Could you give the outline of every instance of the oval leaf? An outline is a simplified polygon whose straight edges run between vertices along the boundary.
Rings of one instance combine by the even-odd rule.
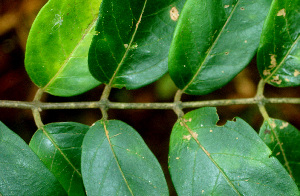
[[[298,191],[297,187],[284,168],[275,157],[270,157],[271,151],[264,143],[253,129],[245,122],[238,118],[234,121],[229,121],[223,126],[217,126],[218,116],[215,108],[202,108],[197,110],[190,112],[182,118],[178,120],[173,129],[170,140],[169,167],[172,179],[178,195],[200,195],[201,193],[207,195],[298,195]]]
[[[281,120],[275,119],[270,119],[264,122],[260,130],[259,135],[272,151],[272,155],[276,157],[287,170],[294,179],[298,187],[300,187],[300,150],[299,152],[300,146],[300,131],[293,126],[287,122]]]
[[[266,16],[271,0],[259,0],[255,1],[243,0],[189,0],[186,3],[179,18],[178,24],[175,31],[169,54],[169,70],[171,77],[177,86],[188,94],[202,95],[207,94],[223,86],[233,79],[250,61],[254,55],[258,45],[263,22]]]
[[[50,0],[40,11],[32,27],[28,38],[25,57],[25,64],[27,72],[34,83],[48,93],[58,96],[71,96],[80,94],[95,87],[101,83],[93,78],[88,69],[88,50],[95,32],[95,27],[99,8],[101,0],[78,1],[74,0]]]
[[[63,188],[54,176],[45,166],[39,159],[36,155],[22,139],[16,134],[8,128],[1,122],[0,123],[0,182],[0,193],[4,195],[26,195],[30,196],[51,195],[67,195]]]
[[[88,195],[168,195],[168,188],[161,168],[155,157],[146,145],[138,133],[130,126],[120,121],[114,120],[108,121],[98,121],[90,129],[86,135],[83,142],[82,157],[82,172],[84,184]]]
[[[300,0],[284,0],[276,1],[274,0],[272,4],[271,9],[267,17],[263,30],[257,57],[257,63],[260,74],[264,81],[274,86],[283,87],[295,86],[300,85],[300,11]]]
[[[93,39],[89,54],[89,64],[90,70],[94,77],[104,83],[109,84],[115,87],[125,87],[129,89],[135,89],[146,85],[160,78],[167,70],[167,62],[168,52],[177,18],[185,0],[169,0],[165,1],[157,0],[103,0],[100,9],[99,20],[96,29],[99,33]]]
[[[41,129],[36,132],[32,138],[29,144],[31,148],[39,157],[48,168],[56,177],[69,195],[85,195],[81,172],[81,149],[82,143],[85,133],[89,130],[89,126],[77,123],[69,122],[65,122],[63,123],[53,123],[46,125]]]

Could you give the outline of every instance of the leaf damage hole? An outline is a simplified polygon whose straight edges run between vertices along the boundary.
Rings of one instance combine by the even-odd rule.
[[[225,52],[225,55],[228,55],[229,53],[230,52]]]
[[[245,10],[245,8],[243,7],[239,8],[242,10]]]
[[[286,16],[286,12],[284,8],[280,10],[279,10],[277,14],[277,16],[281,16],[285,17]]]
[[[170,17],[173,21],[177,21],[179,17],[179,13],[176,7],[172,7],[170,11]]]

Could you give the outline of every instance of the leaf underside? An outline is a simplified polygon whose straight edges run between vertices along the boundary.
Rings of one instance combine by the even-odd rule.
[[[120,121],[114,120],[108,121],[98,121],[92,126],[86,135],[83,142],[82,159],[82,173],[85,187],[88,195],[139,195],[143,194],[148,195],[168,195],[168,188],[161,168],[157,160],[136,131],[128,125]]]
[[[89,53],[89,68],[94,77],[103,83],[111,85],[118,88],[125,87],[128,89],[135,89],[146,85],[157,80],[167,71],[167,62],[168,52],[172,37],[179,14],[185,0],[169,0],[165,1],[157,0],[104,0],[100,8],[99,19],[96,28],[98,34],[94,36]]]
[[[300,11],[300,0],[282,0],[278,1],[273,1],[271,8],[264,25],[257,57],[257,63],[260,74],[264,81],[274,86],[280,87],[299,86],[300,84]]]
[[[0,121],[0,188],[0,193],[4,195],[26,195],[30,196],[49,195],[67,195],[63,188],[54,176],[45,166],[39,159],[36,155],[22,139],[16,134],[8,128]]]
[[[294,179],[298,187],[300,187],[300,150],[299,152],[300,146],[300,131],[293,126],[287,122],[281,120],[275,119],[270,119],[264,122],[260,130],[259,135],[272,151],[272,156],[276,157],[286,169]]]
[[[178,24],[175,31],[169,54],[169,69],[170,75],[178,88],[182,89],[185,93],[199,95],[207,94],[223,86],[233,79],[241,70],[243,70],[253,57],[258,46],[263,23],[272,0],[190,0],[187,1],[179,18]]]
[[[77,123],[71,122],[63,122],[61,123],[53,123],[46,125],[35,133],[32,138],[29,145],[34,152],[36,153],[46,166],[56,177],[69,195],[85,195],[85,192],[82,179],[80,168],[81,160],[81,149],[82,143],[85,133],[89,130],[89,126]]]
[[[178,195],[199,195],[200,193],[208,195],[298,195],[298,191],[297,187],[284,168],[276,158],[270,157],[271,151],[248,124],[241,119],[237,118],[233,121],[229,121],[223,126],[217,126],[218,117],[215,108],[202,108],[188,113],[175,124],[171,135],[169,157],[169,168],[174,185]]]

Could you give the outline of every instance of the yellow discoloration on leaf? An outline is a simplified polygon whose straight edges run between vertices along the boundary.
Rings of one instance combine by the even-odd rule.
[[[170,17],[173,21],[177,21],[179,16],[179,13],[176,7],[172,7],[170,11]]]
[[[224,8],[226,8],[230,7],[230,5],[224,5]]]
[[[198,135],[196,132],[193,132],[191,133],[194,139],[197,139]]]
[[[190,135],[184,135],[183,138],[184,139],[190,140],[192,136]]]
[[[175,158],[178,160],[181,158],[177,157]]]
[[[286,83],[287,82],[289,82],[291,81],[287,78],[285,78]]]
[[[263,73],[264,76],[270,75],[271,74],[270,70],[264,70]]]
[[[270,81],[273,82],[279,85],[282,83],[282,80],[279,79],[279,75],[275,76],[272,77],[274,78]]]
[[[276,59],[276,55],[275,54],[271,54],[270,58],[271,58],[270,66],[269,67],[270,69],[275,68],[277,64]]]
[[[210,130],[210,132],[213,132],[213,130]]]
[[[279,151],[276,155],[276,156],[280,155],[280,153]]]
[[[300,71],[296,70],[295,69],[294,76],[296,77],[300,75]]]
[[[277,14],[277,16],[281,16],[285,17],[286,16],[286,12],[284,8],[280,10],[279,10]]]
[[[288,126],[288,122],[282,122],[282,126],[280,126],[280,129],[284,129],[285,128]]]

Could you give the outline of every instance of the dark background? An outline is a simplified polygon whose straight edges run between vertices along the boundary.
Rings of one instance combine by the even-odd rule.
[[[26,73],[24,66],[24,56],[27,37],[32,23],[39,10],[47,1],[45,0],[0,0],[0,100],[32,101],[37,89],[37,88],[31,81]],[[163,168],[169,184],[171,195],[175,195],[170,179],[167,166],[169,137],[173,126],[177,118],[175,114],[172,110],[109,110],[109,119],[118,119],[123,121],[135,128],[142,136],[149,147],[156,156],[161,164]],[[254,97],[256,93],[256,87],[260,79],[256,66],[254,58],[247,68],[239,74],[236,78],[223,88],[205,96],[193,96],[183,95],[182,101],[210,100],[221,99],[246,98]],[[127,102],[172,102],[174,95],[177,89],[167,74],[158,81],[141,89],[128,91],[124,89],[113,89],[110,97],[110,101]],[[31,110],[27,110],[6,108],[0,108],[0,120],[24,139],[28,143],[37,128],[36,127],[32,115]],[[97,109],[90,109],[88,110],[48,110],[42,112],[42,119],[44,124],[53,122],[74,121],[90,125],[101,118],[101,112]],[[263,120],[256,105],[236,105],[236,106],[217,107],[220,118],[219,125],[221,125],[237,116],[242,118],[258,131],[261,125]],[[300,130],[300,105],[282,104],[267,105],[267,107],[270,117],[282,119],[289,122]],[[42,101],[47,102],[92,101],[99,100],[104,86],[102,85],[84,94],[78,96],[67,98],[57,97],[46,94],[43,97]],[[265,97],[300,97],[300,87],[290,88],[276,88],[266,84]]]

